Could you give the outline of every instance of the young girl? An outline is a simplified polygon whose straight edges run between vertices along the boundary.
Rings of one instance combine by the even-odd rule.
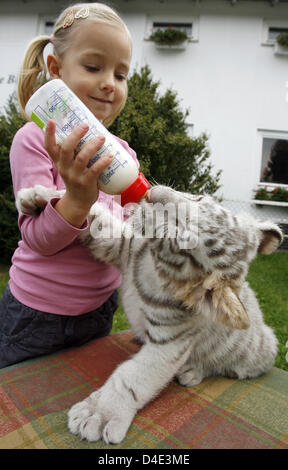
[[[98,176],[111,161],[111,156],[104,156],[88,169],[87,164],[104,142],[104,137],[96,139],[88,144],[74,157],[74,152],[80,140],[89,129],[84,124],[75,129],[60,147],[56,145],[54,121],[49,121],[45,134],[32,122],[27,123],[15,134],[10,153],[11,168],[15,197],[20,189],[38,184],[57,189],[67,189],[63,199],[52,198],[38,217],[19,214],[19,222],[22,238],[13,256],[9,283],[1,300],[0,309],[0,367],[4,367],[32,357],[53,352],[68,346],[78,346],[92,339],[107,335],[111,331],[113,315],[117,307],[117,288],[121,281],[119,273],[113,268],[92,258],[88,250],[77,241],[77,236],[87,228],[87,216],[92,205],[97,199],[111,207],[114,199],[98,190]],[[26,51],[18,82],[18,97],[22,113],[30,96],[45,80],[48,68],[51,79],[60,78],[68,85],[98,119],[108,127],[124,106],[127,96],[127,78],[131,55],[131,38],[126,26],[113,9],[100,3],[75,4],[64,10],[57,21],[51,37],[41,36],[34,39]],[[51,41],[54,47],[53,54],[48,55],[46,68],[43,57],[44,48]],[[118,139],[137,162],[136,155],[126,142]]]

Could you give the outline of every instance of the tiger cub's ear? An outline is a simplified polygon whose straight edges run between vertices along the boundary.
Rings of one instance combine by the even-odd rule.
[[[213,290],[211,295],[212,297],[212,303],[216,311],[216,319],[221,323],[231,328],[236,329],[248,329],[250,325],[250,320],[247,312],[238,295],[233,291],[231,287],[227,286],[223,286]]]
[[[258,252],[264,254],[269,254],[273,252],[280,246],[283,241],[283,236],[282,232],[279,227],[275,224],[267,222],[260,222],[258,226],[260,230],[260,243],[258,248]]]

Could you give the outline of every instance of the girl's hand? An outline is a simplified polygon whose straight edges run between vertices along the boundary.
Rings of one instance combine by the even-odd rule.
[[[98,137],[84,146],[75,157],[75,150],[82,137],[87,133],[89,126],[85,124],[82,124],[73,130],[71,134],[67,137],[60,147],[56,142],[55,133],[56,125],[54,121],[49,120],[47,124],[45,135],[45,147],[51,157],[65,184],[66,188],[66,192],[62,199],[58,201],[54,207],[70,224],[81,227],[87,216],[92,205],[98,198],[99,191],[98,184],[98,179],[101,172],[112,162],[113,155],[105,155],[95,162],[91,167],[87,168],[88,162],[102,146],[105,140],[104,136]]]

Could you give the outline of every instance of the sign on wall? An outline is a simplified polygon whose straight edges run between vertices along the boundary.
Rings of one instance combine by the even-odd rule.
[[[3,84],[7,85],[12,84],[16,84],[17,80],[17,78],[16,74],[10,73],[9,73],[5,76],[0,76],[0,85],[4,85]]]

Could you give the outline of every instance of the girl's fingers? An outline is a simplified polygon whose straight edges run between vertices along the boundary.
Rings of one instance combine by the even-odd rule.
[[[54,163],[56,163],[59,152],[59,148],[56,142],[55,132],[56,128],[56,123],[52,120],[48,120],[48,122],[45,131],[44,140],[44,144],[45,148],[48,152],[52,159],[53,159]]]
[[[90,179],[98,179],[100,174],[105,168],[111,164],[113,159],[113,155],[111,154],[107,154],[103,156],[92,165],[89,169],[87,176]]]
[[[104,136],[98,136],[97,138],[90,142],[86,144],[80,152],[75,156],[74,167],[77,171],[83,171],[87,169],[87,166],[89,162],[95,155],[97,151],[101,148],[105,141],[105,140]]]
[[[92,141],[84,145],[75,157],[75,152],[80,141],[88,131],[89,127],[87,124],[81,123],[77,128],[76,127],[60,146],[56,142],[56,138],[55,133],[56,129],[56,125],[53,120],[49,120],[46,127],[45,134],[45,147],[63,177],[69,170],[70,177],[77,178],[81,175],[90,179],[90,174],[92,179],[97,179],[102,171],[111,163],[113,156],[108,154],[103,156],[89,168],[87,168],[88,163],[95,155],[97,151],[101,148],[105,141],[105,137],[100,135]]]
[[[69,165],[73,162],[71,161],[74,160],[75,152],[79,143],[81,139],[87,132],[89,128],[88,124],[82,123],[79,126],[74,129],[71,133],[64,141],[61,145],[61,159],[64,166]]]

